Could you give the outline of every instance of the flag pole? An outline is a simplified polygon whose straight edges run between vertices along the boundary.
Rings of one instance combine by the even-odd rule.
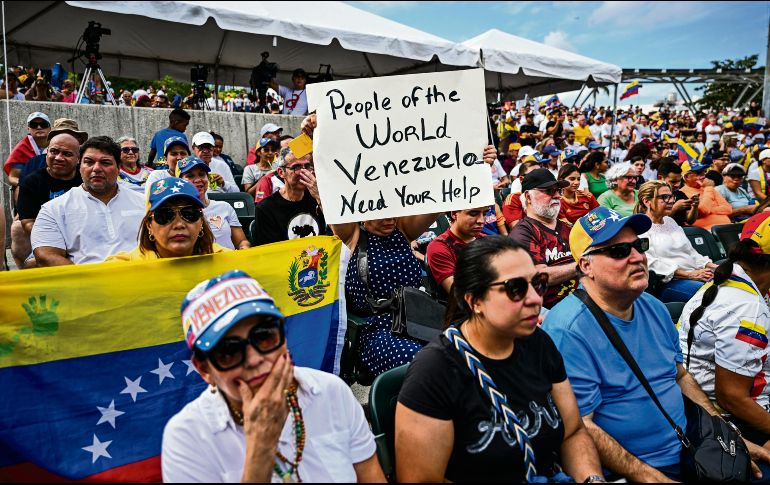
[[[609,147],[608,148],[608,160],[610,159],[612,151],[612,143],[614,134],[614,130],[619,120],[617,112],[618,84],[614,84],[614,89],[613,115],[613,120],[611,126]]]

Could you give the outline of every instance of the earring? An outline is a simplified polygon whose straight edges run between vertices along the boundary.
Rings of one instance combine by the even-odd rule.
[[[202,238],[204,235],[204,231],[202,228],[198,236],[198,238]]]
[[[148,238],[151,242],[154,242],[155,240],[155,238],[153,234],[151,233],[149,233]]]
[[[209,390],[211,394],[216,394],[217,390],[217,389],[216,385],[212,384]]]
[[[479,309],[475,309],[475,313],[477,314],[481,314],[481,311]]]

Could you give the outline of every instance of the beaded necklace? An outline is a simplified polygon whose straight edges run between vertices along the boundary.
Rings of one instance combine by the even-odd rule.
[[[297,393],[297,385],[293,384],[289,389],[284,390],[284,394],[291,413],[293,418],[295,437],[295,456],[293,462],[287,458],[278,450],[276,450],[276,457],[286,468],[284,471],[278,462],[274,466],[274,472],[286,483],[290,483],[293,474],[296,478],[296,483],[302,482],[298,469],[300,463],[302,459],[305,443],[305,427],[301,409],[298,402]],[[243,413],[233,408],[229,401],[225,399],[229,409],[238,425],[243,426],[244,422]]]

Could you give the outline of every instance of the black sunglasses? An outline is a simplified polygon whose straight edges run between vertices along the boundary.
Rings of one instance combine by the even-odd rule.
[[[501,282],[492,283],[487,286],[503,286],[509,299],[514,302],[520,301],[525,297],[528,290],[528,286],[531,284],[537,294],[541,296],[547,291],[549,275],[546,273],[536,273],[529,282],[523,277],[511,278]]]
[[[246,340],[236,336],[222,338],[213,349],[205,355],[219,371],[225,371],[233,369],[241,365],[245,361],[247,345],[251,345],[259,354],[268,354],[280,348],[285,342],[285,335],[283,322],[280,318],[272,317],[268,317],[260,323],[256,323],[250,330]]]
[[[28,125],[29,128],[36,129],[42,129],[47,128],[51,125],[48,122],[42,121],[39,122],[31,121]]]
[[[202,216],[202,212],[200,208],[193,206],[183,206],[181,207],[161,207],[153,211],[152,219],[159,225],[166,225],[170,223],[175,219],[177,214],[179,214],[183,220],[189,223],[196,223]]]
[[[649,239],[645,238],[639,238],[632,242],[620,243],[597,249],[584,253],[584,256],[596,254],[605,254],[614,259],[623,259],[629,256],[632,248],[637,250],[640,253],[645,253],[649,248]]]
[[[121,150],[121,152],[125,154],[134,153],[134,154],[139,153],[139,148],[137,147],[122,147]]]

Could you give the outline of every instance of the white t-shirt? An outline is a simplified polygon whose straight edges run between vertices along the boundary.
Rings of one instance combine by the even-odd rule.
[[[204,216],[211,230],[215,237],[215,242],[224,247],[231,249],[235,249],[232,239],[231,227],[242,227],[234,208],[229,203],[222,201],[209,200],[209,204],[204,210]]]
[[[244,170],[242,178],[242,182],[244,185],[249,184],[254,184],[258,182],[261,177],[271,172],[271,169],[261,169],[255,164],[252,165],[247,165]]]
[[[499,160],[495,160],[493,164],[490,166],[492,181],[493,185],[496,185],[500,179],[506,176],[506,174]]]
[[[689,371],[712,402],[716,402],[715,383],[715,365],[753,380],[750,396],[766,411],[770,411],[768,382],[767,377],[770,372],[770,364],[767,360],[768,331],[770,327],[770,310],[764,298],[760,295],[756,285],[739,265],[735,263],[732,277],[718,291],[715,301],[709,305],[695,327]],[[687,345],[690,315],[701,303],[704,293],[701,288],[685,306],[678,324],[682,354],[686,360],[688,352]]]
[[[308,107],[306,89],[297,90],[284,86],[279,86],[279,95],[284,98],[283,110],[283,114],[300,116],[304,116],[308,111]]]
[[[304,482],[357,482],[357,477],[353,465],[371,458],[375,452],[375,442],[362,408],[347,385],[334,375],[308,368],[296,367],[293,372],[299,384],[298,399],[306,429],[306,442],[302,459],[299,466],[299,474]],[[234,423],[227,406],[219,392],[213,394],[207,389],[168,421],[163,434],[161,458],[163,482],[190,482],[203,483],[240,482],[246,451],[246,439],[242,427]],[[278,450],[291,460],[295,455],[295,441],[293,417],[290,413],[286,420],[278,442]],[[273,473],[271,482],[282,482],[278,475]]]
[[[106,204],[84,190],[82,186],[75,187],[63,195],[43,204],[32,229],[31,242],[33,250],[39,247],[53,247],[65,250],[68,258],[75,264],[96,263],[103,262],[106,257],[122,251],[131,251],[138,246],[138,233],[146,209],[145,198],[137,192],[125,189],[122,185],[118,185],[118,193]]]
[[[127,188],[135,191],[141,194],[145,194],[145,189],[144,185],[154,170],[144,166],[141,166],[137,174],[132,174],[123,170],[122,166],[119,173],[119,181]]]
[[[604,141],[602,137],[602,125],[593,124],[589,126],[590,133],[591,131],[592,136],[596,142],[602,144],[604,147]]]
[[[606,123],[601,125],[601,140],[599,141],[603,147],[610,147],[610,136],[620,135],[621,127],[616,124],[613,131],[612,123]]]
[[[636,125],[634,128],[635,137],[634,139],[634,143],[638,143],[642,141],[642,139],[646,138],[650,138],[652,132],[649,126]]]
[[[681,269],[687,271],[691,271],[703,268],[711,261],[708,257],[700,255],[693,247],[683,230],[672,217],[663,217],[663,224],[652,224],[650,230],[638,237],[650,239],[650,247],[647,253],[648,268],[663,277],[663,282],[669,282],[673,277],[676,270]]]
[[[706,136],[706,146],[710,148],[716,143],[718,143],[721,135],[722,129],[719,125],[714,125],[708,124],[704,129]]]

